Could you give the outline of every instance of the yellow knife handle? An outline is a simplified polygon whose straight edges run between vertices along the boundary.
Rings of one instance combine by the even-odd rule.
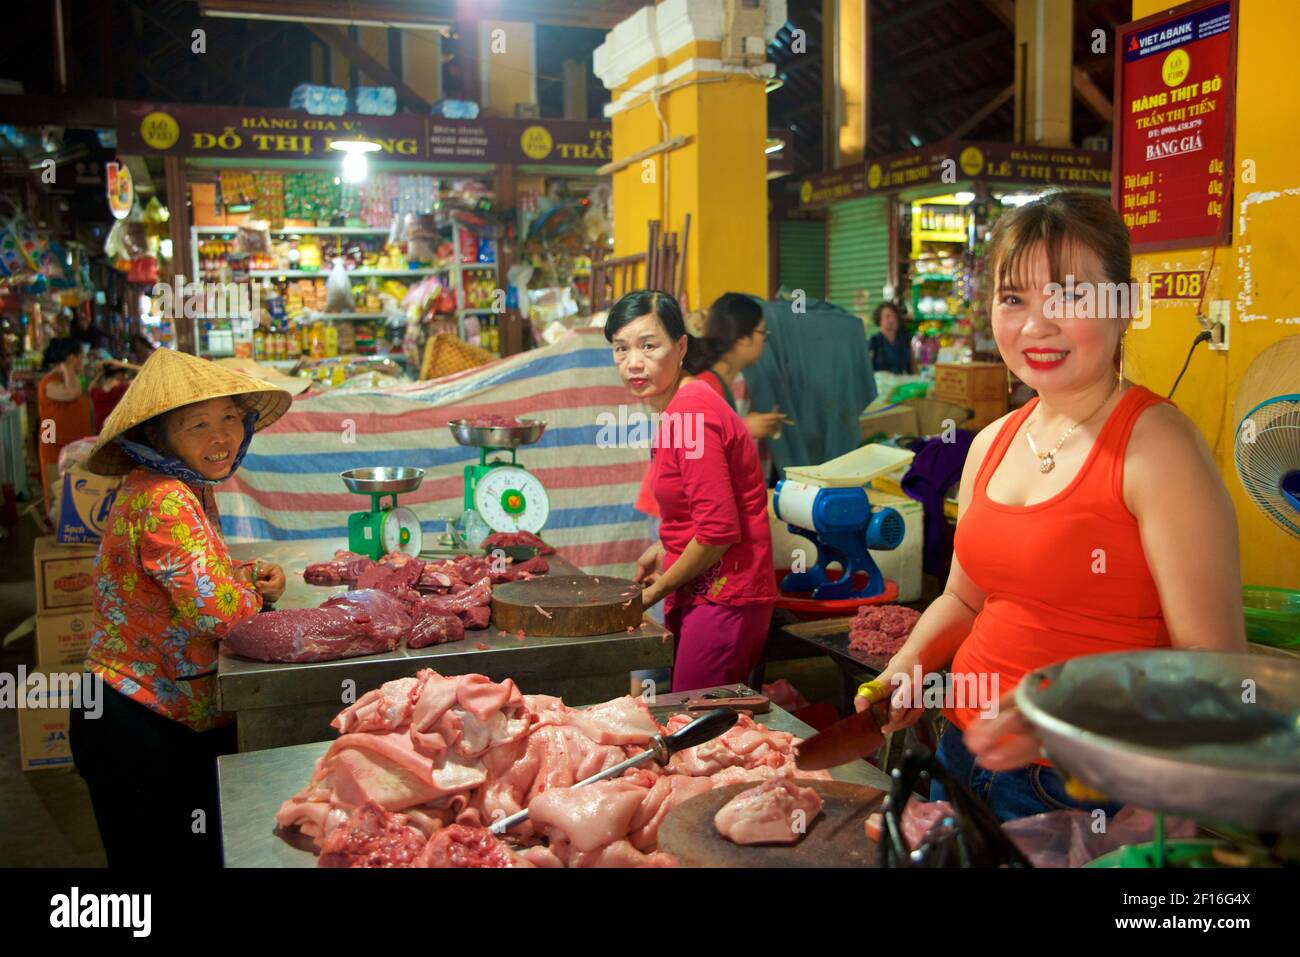
[[[877,679],[873,679],[860,685],[857,691],[857,695],[867,699],[868,704],[873,704],[879,701],[883,700],[889,696],[889,689],[884,683]]]
[[[1108,796],[1085,785],[1077,779],[1067,774],[1063,774],[1066,793],[1073,799],[1080,802],[1093,801],[1106,801]]]

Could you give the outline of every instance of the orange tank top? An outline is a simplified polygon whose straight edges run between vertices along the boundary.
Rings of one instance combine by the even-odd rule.
[[[1080,471],[1065,489],[1046,501],[1026,506],[1003,505],[987,497],[987,485],[1019,428],[1038,402],[1036,397],[1005,422],[978,471],[970,502],[956,529],[955,551],[964,571],[987,597],[952,663],[953,690],[983,688],[994,694],[992,676],[997,676],[996,698],[1011,691],[1025,674],[1058,661],[1094,654],[1168,647],[1170,641],[1157,590],[1145,557],[1137,521],[1122,499],[1124,453],[1135,422],[1144,409],[1168,400],[1136,385],[1124,395],[1108,417]],[[963,731],[979,714],[983,705],[968,693],[964,703],[958,696],[944,714]]]

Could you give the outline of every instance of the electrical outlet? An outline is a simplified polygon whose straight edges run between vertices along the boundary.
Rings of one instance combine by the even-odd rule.
[[[1211,300],[1209,304],[1209,327],[1212,337],[1208,345],[1211,350],[1222,351],[1227,351],[1229,347],[1229,334],[1231,314],[1231,305],[1230,300]]]

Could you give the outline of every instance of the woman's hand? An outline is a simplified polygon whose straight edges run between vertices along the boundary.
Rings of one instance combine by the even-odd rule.
[[[766,413],[754,412],[748,413],[745,420],[748,431],[755,440],[767,439],[777,434],[781,429],[785,416],[777,407],[774,411]]]
[[[1035,730],[1015,705],[1013,692],[1000,698],[998,716],[988,719],[978,719],[970,725],[964,736],[964,744],[974,756],[978,765],[990,771],[1006,771],[1018,769],[1041,757],[1041,743]]]
[[[272,603],[278,600],[282,596],[286,586],[286,578],[282,567],[273,563],[261,563],[257,573],[258,577],[254,585],[261,594],[264,600]]]
[[[890,733],[905,729],[918,721],[925,711],[924,706],[919,704],[923,699],[921,688],[913,688],[914,661],[891,661],[877,678],[890,692],[887,716],[881,728],[882,733]],[[869,702],[859,694],[854,700],[855,711],[860,712],[867,709]],[[895,681],[896,676],[905,676],[905,681],[902,677]],[[912,706],[912,702],[918,702],[917,706]]]
[[[662,542],[656,541],[645,550],[637,561],[637,571],[633,580],[650,586],[662,572],[662,565],[664,554],[664,548]]]

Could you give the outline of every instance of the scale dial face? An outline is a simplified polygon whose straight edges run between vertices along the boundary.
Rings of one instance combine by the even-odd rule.
[[[477,482],[474,493],[475,509],[490,528],[497,532],[520,531],[538,532],[544,525],[549,515],[549,498],[540,481],[525,469],[507,466],[492,469]]]
[[[381,529],[380,538],[384,553],[399,552],[414,556],[420,552],[422,547],[422,531],[418,518],[412,510],[398,505],[398,507],[385,511]]]

